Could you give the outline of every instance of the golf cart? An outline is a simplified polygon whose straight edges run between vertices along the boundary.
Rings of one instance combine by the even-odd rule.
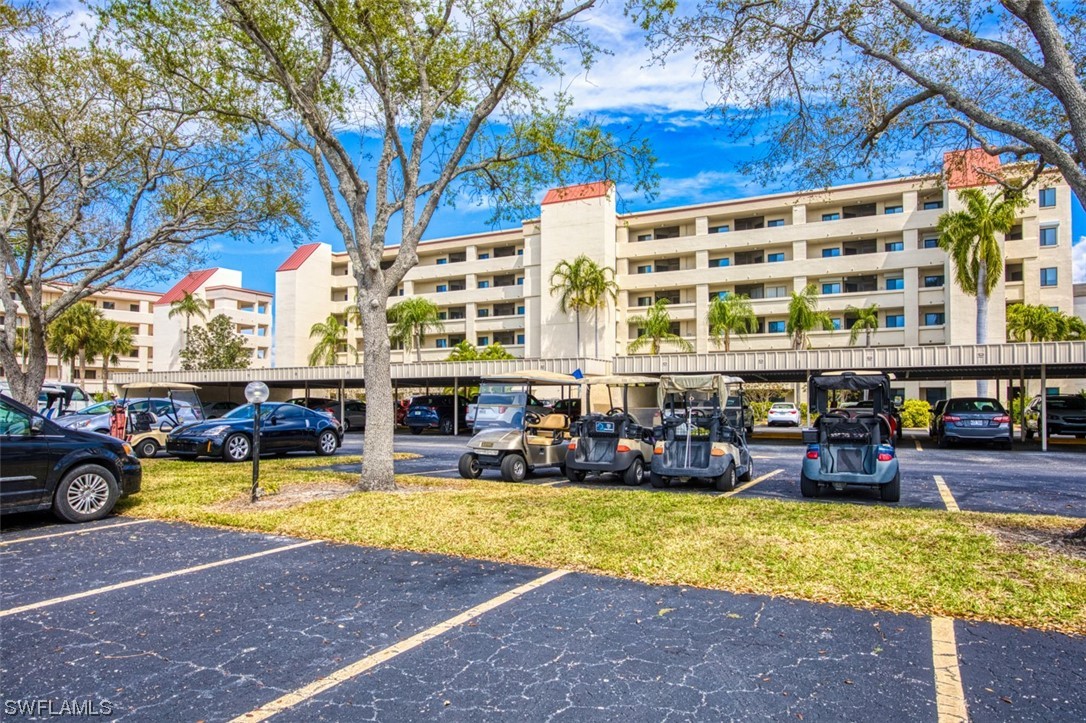
[[[815,374],[809,379],[809,406],[819,415],[814,427],[803,430],[803,440],[807,447],[801,473],[801,492],[804,497],[815,497],[823,484],[840,491],[852,485],[878,487],[882,501],[898,502],[900,498],[900,473],[894,445],[893,429],[888,412],[891,402],[889,377],[884,373],[865,371],[844,371]],[[837,409],[837,397],[844,392],[861,392],[872,402],[871,411]]]
[[[723,406],[728,398],[729,386],[742,384],[742,379],[716,374],[697,375],[663,375],[656,390],[662,423],[654,429],[655,444],[651,464],[650,479],[654,488],[667,488],[672,479],[707,479],[721,492],[735,489],[736,480],[749,481],[753,474],[753,462],[741,428],[733,427]]]
[[[203,407],[197,392],[199,387],[191,384],[167,383],[131,383],[123,386],[124,396],[119,403],[125,409],[131,392],[135,392],[134,397],[164,397],[169,403],[165,405],[152,406],[148,406],[147,410],[128,413],[125,424],[125,436],[138,458],[148,458],[156,456],[158,451],[165,448],[168,433],[175,428],[191,422],[203,421]]]
[[[571,436],[566,457],[566,476],[572,482],[582,482],[588,473],[597,474],[612,473],[621,476],[626,485],[635,486],[642,484],[645,462],[652,458],[651,426],[641,424],[630,405],[630,390],[634,388],[635,396],[648,394],[657,383],[656,378],[629,376],[604,376],[580,380],[585,390],[584,409],[593,409],[593,391],[606,391],[606,398],[599,401],[606,404],[607,412],[590,411],[571,425]],[[611,391],[616,387],[622,390],[621,406],[615,406]],[[641,413],[652,403],[642,399]]]
[[[564,396],[579,381],[570,375],[542,371],[526,370],[521,372],[502,374],[484,378],[480,386],[473,429],[475,434],[468,443],[468,450],[459,459],[458,470],[463,479],[479,478],[484,469],[499,469],[503,480],[518,482],[537,467],[555,467],[564,475],[570,425],[568,415],[549,413],[546,409],[530,404],[533,388],[541,386],[561,386]]]

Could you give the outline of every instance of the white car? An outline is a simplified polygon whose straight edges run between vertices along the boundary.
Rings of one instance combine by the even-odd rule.
[[[781,425],[790,426],[799,426],[800,422],[800,409],[793,403],[774,403],[769,410],[767,416],[767,422],[769,426]]]

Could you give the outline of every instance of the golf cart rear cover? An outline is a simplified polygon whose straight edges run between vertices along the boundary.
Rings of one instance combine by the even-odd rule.
[[[169,390],[200,390],[199,386],[187,383],[167,382],[156,382],[154,383],[146,382],[124,384],[121,388],[126,391],[133,390],[166,389]]]
[[[525,370],[521,371],[484,376],[482,380],[488,382],[520,383],[546,385],[566,385],[577,384],[582,381],[570,375],[541,370]]]
[[[669,393],[689,391],[702,391],[710,393],[716,393],[722,405],[727,398],[727,386],[731,384],[743,384],[743,380],[738,377],[726,376],[718,374],[707,374],[703,375],[664,375],[660,377],[657,393],[658,404],[662,409],[665,404],[666,398]]]
[[[587,377],[578,380],[581,385],[630,386],[645,386],[658,384],[660,380],[654,377],[626,375],[608,375],[604,376]]]
[[[881,373],[859,372],[844,372],[811,376],[810,385],[815,388],[829,390],[866,391],[883,388],[889,397],[889,376]]]

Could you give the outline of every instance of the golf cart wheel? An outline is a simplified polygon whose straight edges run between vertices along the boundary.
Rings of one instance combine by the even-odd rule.
[[[746,470],[737,478],[739,482],[748,482],[752,479],[753,475],[753,458],[748,455]]]
[[[801,472],[800,487],[802,496],[806,498],[815,498],[818,494],[818,483],[808,478],[805,474]]]
[[[896,472],[893,478],[890,482],[880,486],[880,496],[882,501],[887,502],[899,502],[900,498],[900,473]]]
[[[454,428],[453,420],[449,418],[444,418],[440,420],[439,426],[439,430],[441,434],[445,435],[449,435],[453,434]]]
[[[160,448],[158,444],[154,439],[149,438],[139,442],[136,446],[135,449],[136,456],[142,458],[152,458],[156,456]]]
[[[509,454],[502,460],[501,467],[502,478],[506,481],[520,482],[525,479],[527,472],[527,464],[524,458],[518,454]]]
[[[667,488],[670,484],[670,479],[659,475],[650,471],[650,481],[653,488]]]
[[[476,479],[480,477],[482,472],[482,468],[478,460],[477,456],[472,453],[466,452],[460,458],[458,464],[458,470],[461,477],[465,479]]]
[[[570,468],[567,464],[565,471],[566,476],[569,481],[575,483],[583,482],[586,477],[586,471],[582,470],[577,470]]]
[[[714,484],[717,491],[726,492],[734,490],[736,482],[735,466],[730,462],[724,473],[714,479]]]
[[[251,443],[247,435],[236,433],[231,435],[225,440],[222,450],[222,455],[225,462],[241,462],[249,458],[251,451]]]
[[[1026,439],[1028,440],[1032,440],[1035,434],[1036,433],[1032,430],[1027,430],[1026,433]]]
[[[629,486],[639,486],[643,483],[644,467],[643,462],[640,457],[637,457],[626,470],[623,476],[624,483]]]

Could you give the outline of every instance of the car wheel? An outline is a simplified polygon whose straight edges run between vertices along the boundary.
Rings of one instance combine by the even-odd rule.
[[[141,441],[135,448],[136,456],[142,458],[152,458],[156,456],[160,448],[156,440],[149,438]]]
[[[659,475],[650,471],[650,482],[652,487],[660,489],[669,487],[670,483],[670,479]]]
[[[425,430],[421,427],[413,426],[409,427],[411,434],[416,435],[420,435]]]
[[[458,470],[461,477],[465,479],[476,479],[480,477],[482,473],[482,468],[475,453],[466,452],[460,458],[458,464]]]
[[[1001,443],[1002,448],[1009,451],[1013,449],[1013,441],[1010,437]]]
[[[881,500],[885,502],[899,502],[900,498],[900,473],[896,471],[893,479],[888,483],[881,485],[879,489]]]
[[[523,481],[527,473],[527,465],[525,459],[518,454],[509,454],[502,460],[501,467],[502,478],[506,481],[519,482]]]
[[[251,451],[251,443],[247,435],[236,433],[229,436],[224,442],[223,446],[222,455],[225,462],[241,462],[249,458]]]
[[[801,493],[804,498],[815,498],[818,494],[818,483],[811,479],[801,472],[800,485]]]
[[[59,518],[68,522],[85,522],[103,518],[110,512],[119,496],[119,488],[115,477],[112,472],[101,466],[88,464],[77,467],[67,473],[58,486],[54,496],[53,512]]]
[[[583,470],[575,470],[567,466],[564,473],[570,482],[577,483],[583,482],[586,477],[586,472]]]
[[[745,429],[746,437],[748,438],[752,438],[753,436],[754,431],[753,427],[748,427]]]
[[[351,421],[345,417],[342,423],[343,428],[343,432],[346,433],[352,431]]]
[[[439,430],[441,434],[445,435],[449,435],[453,434],[454,428],[453,419],[445,418],[440,420],[439,426]]]
[[[624,483],[629,486],[639,486],[643,483],[644,465],[642,459],[638,456],[626,470],[623,476]]]
[[[337,435],[331,430],[326,430],[319,435],[316,453],[320,456],[329,456],[334,454],[338,447],[338,442]]]
[[[726,492],[735,490],[736,477],[734,464],[729,463],[724,473],[714,479],[714,484],[717,491]]]
[[[937,444],[940,449],[946,449],[950,446],[950,442],[945,435],[938,435]]]

